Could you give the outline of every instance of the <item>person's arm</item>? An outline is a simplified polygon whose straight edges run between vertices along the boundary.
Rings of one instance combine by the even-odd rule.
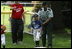
[[[14,10],[15,9],[14,4],[10,4],[10,6],[9,4],[10,10]],[[10,15],[9,21],[11,22],[12,19]]]
[[[25,24],[25,16],[24,11],[22,15],[23,17],[23,21]]]
[[[13,10],[13,7],[10,7],[10,10]]]
[[[25,11],[23,7],[25,7],[21,4],[19,8],[21,8],[22,12],[22,18],[24,24],[25,22]]]
[[[48,18],[43,24],[44,24],[48,23],[51,19],[52,18]]]
[[[14,9],[13,6],[13,5],[9,5],[11,11],[12,10]]]
[[[16,10],[16,8],[15,4],[10,4],[12,5],[8,5],[10,6],[10,10]]]

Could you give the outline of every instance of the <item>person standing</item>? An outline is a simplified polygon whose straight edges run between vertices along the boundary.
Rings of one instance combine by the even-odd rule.
[[[47,2],[43,2],[42,7],[38,12],[39,17],[40,15],[40,19],[42,22],[42,32],[43,30],[42,37],[42,41],[43,47],[46,47],[46,35],[47,33],[47,37],[48,43],[47,43],[49,48],[52,48],[52,28],[53,30],[52,26],[53,28],[52,20],[53,16],[53,12],[51,8],[48,7],[48,3]]]
[[[9,6],[11,6],[12,14],[10,18],[11,22],[11,26],[12,36],[12,41],[14,44],[21,43],[22,43],[23,39],[23,32],[25,19],[24,12],[23,5],[21,4],[17,1],[14,2],[16,3]]]
[[[34,14],[33,19],[34,17],[34,21],[31,22],[31,27],[33,31],[33,36],[35,44],[35,47],[40,47],[40,43],[41,31],[42,31],[41,28],[42,30],[41,24],[41,20],[40,22],[37,14]]]
[[[6,26],[2,25],[1,26],[1,44],[3,47],[4,49],[6,45],[6,42],[5,37],[6,39],[5,34]]]

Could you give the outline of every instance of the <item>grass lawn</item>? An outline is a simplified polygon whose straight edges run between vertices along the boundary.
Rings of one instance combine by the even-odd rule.
[[[59,34],[55,34],[55,37],[53,43],[53,47],[56,48],[71,48],[71,36],[65,33],[61,34],[63,33],[57,33]]]
[[[6,33],[6,48],[34,48],[34,44],[35,45],[33,40],[33,36],[25,33],[24,36],[23,40],[23,44],[19,45],[21,44],[15,45],[13,45],[12,42],[11,33]],[[55,35],[53,39],[53,48],[71,48],[71,36],[66,34],[55,34]],[[40,46],[42,46],[42,42],[40,40]]]
[[[15,45],[13,45],[12,42],[11,33],[6,33],[6,48],[30,48],[34,47],[33,39],[32,36],[31,36],[28,34],[24,34],[24,37],[23,44],[19,45],[21,44]],[[1,45],[1,47],[2,47],[2,46]]]

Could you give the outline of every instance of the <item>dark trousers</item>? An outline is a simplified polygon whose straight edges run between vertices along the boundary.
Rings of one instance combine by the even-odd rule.
[[[11,25],[12,37],[12,41],[13,43],[17,43],[18,41],[22,41],[23,39],[23,31],[24,27],[22,19],[18,20],[14,19],[11,19]]]
[[[49,48],[50,45],[52,48],[52,31],[53,27],[52,29],[53,25],[50,21],[49,23],[42,26],[43,27],[42,30],[43,30],[42,37],[42,43],[45,48],[46,44],[46,33],[47,35],[47,39],[48,43],[47,43]]]

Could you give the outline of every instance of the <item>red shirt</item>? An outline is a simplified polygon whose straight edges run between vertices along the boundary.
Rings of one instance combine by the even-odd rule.
[[[14,4],[10,6],[13,8],[12,12],[12,16],[11,17],[15,19],[22,19],[22,15],[24,11],[22,4]]]
[[[1,29],[1,34],[4,34],[4,30]],[[1,26],[3,26],[2,24]]]

